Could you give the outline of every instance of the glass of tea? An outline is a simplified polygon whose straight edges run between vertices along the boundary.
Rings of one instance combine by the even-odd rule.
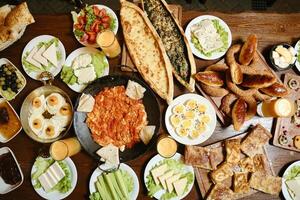
[[[274,118],[283,117],[289,117],[293,116],[296,110],[295,102],[285,98],[281,98],[277,99],[274,99],[267,101],[262,102],[258,107],[257,113],[262,116],[265,117],[276,117]]]
[[[71,137],[73,138],[68,138],[63,140],[59,140],[51,144],[50,149],[50,153],[51,157],[55,160],[63,160],[68,157],[72,156],[80,152],[81,148],[81,146],[77,138],[75,137]]]
[[[103,51],[107,57],[112,58],[114,58],[118,56],[121,52],[121,48],[119,43],[113,31],[109,30],[105,30],[99,33],[98,34],[96,40],[97,43]]]

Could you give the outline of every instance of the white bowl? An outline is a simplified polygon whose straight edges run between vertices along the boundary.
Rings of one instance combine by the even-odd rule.
[[[5,194],[14,190],[20,186],[23,182],[24,178],[22,171],[18,162],[14,154],[10,148],[6,147],[2,147],[1,149],[0,147],[0,155],[7,153],[10,153],[14,159],[16,164],[18,168],[19,174],[20,172],[21,179],[20,183],[18,183],[14,185],[7,184],[2,180],[4,179],[0,178],[0,194]]]
[[[231,45],[232,39],[232,35],[230,30],[227,24],[221,19],[215,16],[209,15],[203,15],[195,18],[191,21],[190,21],[185,30],[185,34],[187,38],[191,48],[194,55],[202,59],[207,60],[212,60],[217,59],[223,56],[227,51]],[[205,19],[211,19],[209,20],[217,19],[220,23],[220,24],[225,30],[228,34],[228,46],[226,50],[222,52],[217,52],[213,53],[210,57],[208,57],[200,52],[194,45],[191,41],[191,26],[198,23]]]
[[[107,12],[109,14],[115,19],[115,26],[114,30],[112,30],[116,36],[118,30],[119,24],[117,16],[114,11],[110,8],[104,5],[96,4],[93,5],[89,5],[92,6],[96,6],[100,9],[104,8]],[[99,48],[99,45],[97,43],[93,44],[89,44],[88,42],[84,42],[80,41],[80,38],[79,38],[74,35],[78,42],[84,46],[89,47]],[[74,26],[75,24],[75,23],[74,21],[73,24],[73,34],[75,30]],[[79,14],[80,13],[77,13],[77,17]]]

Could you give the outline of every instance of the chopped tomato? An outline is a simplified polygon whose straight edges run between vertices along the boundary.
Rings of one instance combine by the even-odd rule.
[[[80,41],[82,42],[86,42],[89,37],[85,32],[84,34],[81,38]]]
[[[100,11],[98,16],[101,18],[107,15],[106,12],[106,11],[103,7]]]
[[[93,6],[93,11],[96,16],[99,16],[100,10],[97,6]]]
[[[83,26],[83,24],[80,24],[78,23],[74,25],[74,28],[77,30],[82,30]]]
[[[94,32],[98,33],[100,31],[99,24],[97,24],[93,30]]]
[[[77,19],[78,23],[82,25],[84,25],[86,23],[86,19],[85,16],[81,16],[81,14]]]
[[[105,23],[107,22],[103,23],[102,24],[103,28],[105,29],[109,28],[109,23]]]
[[[109,22],[110,21],[110,17],[109,16],[105,16],[100,20],[103,22]]]
[[[91,44],[95,43],[96,39],[96,33],[94,32],[87,32],[87,33],[89,37],[87,41]]]

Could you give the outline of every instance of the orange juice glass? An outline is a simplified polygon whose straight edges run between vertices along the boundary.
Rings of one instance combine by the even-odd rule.
[[[62,160],[68,157],[70,157],[80,152],[81,148],[80,144],[77,138],[75,137],[71,137],[73,138],[68,138],[63,140],[59,140],[51,144],[50,149],[50,153],[51,157],[55,160]]]
[[[258,114],[262,115],[264,117],[276,117],[274,118],[281,117],[291,117],[295,112],[295,102],[294,104],[291,100],[284,98],[280,98],[278,99],[273,99],[269,101],[266,101],[262,102],[261,106],[258,107]]]
[[[121,48],[119,43],[113,31],[109,30],[106,30],[99,33],[98,34],[96,39],[97,43],[103,51],[107,57],[112,58],[114,58],[118,56],[121,52]]]
[[[175,140],[171,137],[167,135],[161,135],[158,140],[157,145],[157,150],[159,154],[163,157],[168,158],[172,157],[177,151],[177,144]]]

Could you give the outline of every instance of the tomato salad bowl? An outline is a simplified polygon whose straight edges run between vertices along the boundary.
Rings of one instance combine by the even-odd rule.
[[[100,46],[96,42],[96,38],[98,33],[102,31],[110,29],[116,34],[118,30],[118,19],[115,13],[109,7],[102,5],[89,5],[85,7],[78,13],[73,11],[71,12],[73,20],[73,32],[76,38],[81,44],[85,46],[98,48]]]

